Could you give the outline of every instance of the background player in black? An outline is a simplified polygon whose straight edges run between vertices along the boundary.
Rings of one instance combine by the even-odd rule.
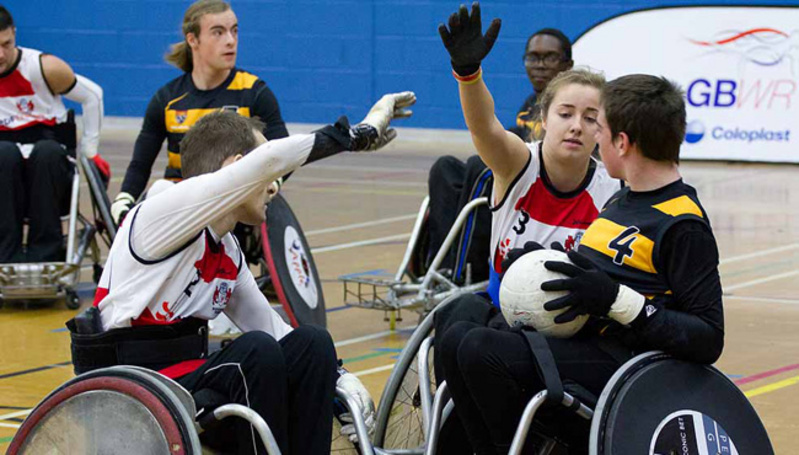
[[[610,176],[625,180],[629,186],[616,194],[583,236],[579,250],[568,253],[574,265],[551,261],[545,265],[570,277],[541,284],[544,290],[567,290],[570,294],[546,303],[546,309],[571,308],[555,321],[564,322],[582,313],[593,316],[581,332],[569,339],[547,339],[561,378],[572,380],[597,396],[614,372],[635,353],[658,348],[681,359],[705,363],[715,362],[722,352],[724,332],[721,286],[718,271],[718,251],[706,214],[698,200],[694,189],[682,182],[678,169],[679,151],[685,132],[685,105],[682,91],[666,79],[643,75],[626,76],[609,83],[603,92],[597,140]],[[517,332],[481,327],[469,322],[458,322],[444,334],[439,352],[458,415],[466,428],[471,443],[477,454],[507,453],[524,406],[533,394],[545,387],[526,340]],[[557,435],[569,442],[569,454],[587,453],[588,423],[566,410],[555,409],[543,423],[549,424]],[[526,250],[542,248],[532,243]]]
[[[235,66],[238,42],[238,25],[236,16],[229,4],[221,0],[200,0],[189,6],[184,16],[182,30],[185,40],[173,46],[165,60],[182,70],[184,74],[168,83],[153,96],[146,111],[143,125],[135,144],[133,156],[119,194],[112,206],[112,215],[117,223],[130,209],[145,189],[155,161],[165,138],[170,160],[164,178],[176,180],[181,178],[179,143],[186,131],[202,116],[220,109],[233,110],[246,117],[257,117],[266,124],[263,135],[270,140],[288,136],[276,98],[263,80]]]
[[[541,127],[540,110],[537,105],[538,100],[551,80],[561,72],[570,70],[573,66],[571,42],[562,31],[552,28],[545,28],[536,32],[528,38],[523,57],[523,61],[526,73],[533,87],[533,93],[528,96],[518,111],[515,125],[507,129],[516,134],[526,142],[542,139],[543,131]]]

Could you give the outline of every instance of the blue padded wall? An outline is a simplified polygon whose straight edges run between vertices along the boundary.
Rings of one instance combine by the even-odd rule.
[[[457,96],[457,87],[450,74],[448,57],[438,37],[437,25],[457,9],[459,2],[447,0],[383,0],[321,1],[232,0],[240,25],[239,66],[261,76],[276,93],[287,122],[328,123],[343,113],[358,121],[381,93],[412,89],[419,95],[414,117],[400,125],[433,128],[464,128]],[[149,98],[159,87],[180,73],[162,61],[169,44],[181,40],[179,29],[188,0],[14,0],[4,5],[13,13],[18,29],[18,45],[40,49],[62,57],[78,71],[104,87],[106,115],[142,117]],[[615,0],[603,1],[569,0],[487,1],[482,2],[484,24],[494,17],[501,17],[503,25],[499,40],[484,65],[485,77],[495,98],[499,119],[506,124],[512,123],[516,110],[531,91],[520,59],[528,35],[542,27],[560,27],[572,40],[602,20],[630,11],[668,5],[744,5],[757,4],[796,5],[795,0],[771,1],[670,1]]]

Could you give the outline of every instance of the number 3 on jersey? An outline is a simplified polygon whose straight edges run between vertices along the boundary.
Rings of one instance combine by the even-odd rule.
[[[616,251],[616,253],[613,259],[614,264],[619,265],[623,265],[625,257],[632,257],[634,252],[632,245],[637,239],[637,235],[640,231],[638,227],[632,226],[627,228],[616,237],[609,242],[608,247],[610,249]]]

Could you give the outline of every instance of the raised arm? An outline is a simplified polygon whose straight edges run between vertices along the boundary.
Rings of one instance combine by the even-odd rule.
[[[415,96],[412,92],[384,95],[373,107],[361,123],[350,127],[345,118],[312,134],[296,135],[264,143],[239,160],[214,172],[185,180],[145,201],[137,211],[132,222],[131,242],[134,249],[139,256],[149,260],[160,259],[175,251],[199,233],[202,229],[227,216],[244,201],[283,175],[294,170],[305,162],[345,151],[371,151],[382,147],[395,137],[396,133],[389,127],[391,119],[411,115],[404,108],[415,102]]]
[[[523,168],[528,159],[529,151],[523,141],[512,133],[506,131],[496,116],[494,101],[483,79],[480,64],[490,51],[498,35],[501,25],[500,19],[494,19],[483,36],[479,3],[475,1],[472,5],[471,15],[463,4],[457,13],[451,15],[447,25],[441,24],[439,30],[443,43],[450,55],[454,75],[459,84],[459,94],[464,117],[476,148],[481,158],[494,174],[495,182],[495,197],[501,199],[504,195],[506,188]]]

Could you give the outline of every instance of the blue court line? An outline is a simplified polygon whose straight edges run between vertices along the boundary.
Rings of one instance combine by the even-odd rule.
[[[360,272],[349,274],[339,276],[340,279],[354,278],[362,276],[394,276],[385,269],[375,269],[367,271],[363,272]]]
[[[65,327],[64,328],[54,329],[50,331],[53,333],[66,332],[69,330]]]
[[[349,309],[353,307],[353,306],[344,304],[346,305],[344,305],[336,307],[328,308],[325,310],[327,314],[328,313],[343,310]]]

